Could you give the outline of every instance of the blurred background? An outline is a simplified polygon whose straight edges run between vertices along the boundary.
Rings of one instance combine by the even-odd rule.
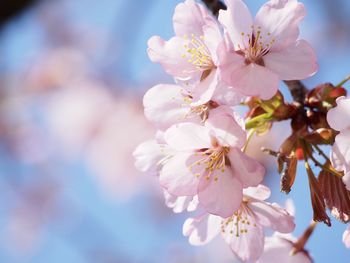
[[[147,89],[158,83],[171,83],[172,79],[163,72],[160,66],[150,63],[146,53],[147,39],[153,35],[159,35],[166,39],[172,36],[172,14],[178,0],[2,0],[0,13],[0,262],[66,262],[99,262],[103,263],[152,262],[236,262],[231,253],[220,237],[205,247],[191,247],[182,235],[182,224],[187,215],[175,214],[165,206],[157,178],[136,171],[131,153],[139,143],[154,136],[155,129],[143,118],[142,97]],[[317,75],[305,81],[309,88],[321,82],[339,83],[350,71],[350,2],[345,0],[322,1],[304,0],[308,14],[301,27],[302,37],[308,40],[315,48],[319,59],[320,69]],[[279,192],[279,180],[274,159],[256,152],[263,145],[275,150],[288,134],[288,124],[275,125],[270,136],[256,139],[250,146],[250,151],[268,167],[267,184],[274,188],[271,199],[283,203],[288,196],[295,201],[297,227],[294,235],[299,237],[312,218],[307,179],[303,172],[299,172],[293,191],[287,196]],[[345,226],[333,220],[333,228],[319,225],[307,245],[316,262],[350,262],[350,251],[346,250],[341,240]],[[248,5],[255,13],[264,1],[248,0]],[[283,93],[290,99],[284,87]]]

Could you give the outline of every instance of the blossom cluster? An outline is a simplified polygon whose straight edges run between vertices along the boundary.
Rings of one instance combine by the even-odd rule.
[[[161,64],[165,71],[173,77],[176,84],[159,84],[148,90],[143,99],[145,116],[159,129],[154,139],[143,143],[135,150],[136,166],[143,171],[149,171],[158,174],[160,184],[163,189],[167,205],[176,212],[188,211],[195,214],[184,222],[183,233],[192,245],[204,245],[220,234],[236,256],[243,261],[267,262],[277,255],[288,257],[294,242],[284,237],[265,238],[265,228],[281,233],[290,233],[295,229],[294,217],[278,204],[265,201],[270,195],[270,189],[262,184],[265,174],[264,166],[246,153],[251,132],[246,129],[246,120],[235,111],[235,106],[254,97],[259,100],[268,100],[276,95],[281,80],[305,79],[317,71],[316,57],[312,48],[305,40],[299,39],[299,24],[305,15],[305,7],[296,0],[272,0],[263,5],[254,19],[243,0],[226,0],[227,10],[220,10],[217,20],[204,6],[192,0],[188,0],[176,6],[173,18],[175,36],[166,41],[157,35],[150,38],[147,51],[151,61]],[[299,252],[287,262],[312,262],[307,253]]]

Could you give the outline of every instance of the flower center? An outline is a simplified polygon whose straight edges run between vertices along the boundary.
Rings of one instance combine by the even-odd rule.
[[[275,38],[271,38],[271,33],[263,34],[259,25],[256,30],[252,25],[252,33],[246,34],[248,33],[241,32],[243,47],[239,44],[237,45],[238,49],[236,52],[241,55],[245,56],[245,64],[255,63],[263,66],[264,64],[262,57],[267,54],[272,46],[275,42]]]
[[[203,104],[196,106],[191,106],[191,104],[193,100],[192,96],[187,94],[188,95],[184,95],[183,99],[184,103],[180,105],[182,106],[180,107],[190,107],[190,111],[185,114],[184,119],[190,118],[191,116],[196,115],[200,117],[202,121],[203,122],[204,122],[208,119],[210,110],[215,108],[219,106],[216,102],[211,100],[204,104]]]
[[[199,36],[199,37],[192,34],[190,39],[187,35],[183,35],[185,40],[184,48],[186,52],[181,56],[186,59],[187,59],[188,62],[193,64],[197,69],[198,70],[202,71],[209,70],[215,68],[215,66],[212,60],[211,55],[209,50],[204,42],[204,36]]]
[[[244,201],[241,206],[232,216],[222,220],[221,225],[221,232],[224,234],[228,233],[233,236],[240,237],[240,235],[243,235],[248,233],[249,227],[256,227],[255,220],[254,222],[253,217],[247,216],[252,213],[250,209]]]
[[[218,176],[217,172],[225,173],[225,166],[228,161],[225,155],[231,150],[227,147],[218,146],[214,145],[214,148],[203,149],[195,153],[195,156],[201,156],[201,158],[192,164],[188,167],[191,171],[195,171],[194,176],[199,177],[203,174],[208,181],[213,174],[214,177],[214,181],[218,181]],[[196,165],[199,169],[195,168]],[[214,144],[218,144],[215,141]]]

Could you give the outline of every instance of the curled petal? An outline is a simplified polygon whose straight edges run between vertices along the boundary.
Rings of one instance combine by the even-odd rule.
[[[169,41],[165,41],[158,36],[154,36],[149,39],[147,52],[151,61],[153,62],[160,63],[168,74],[181,79],[189,79],[196,75],[197,70],[193,64],[187,61],[189,60],[184,57],[184,55],[186,52],[184,46],[187,42],[183,39],[178,37],[172,37]]]
[[[198,106],[206,103],[210,101],[211,100],[216,89],[219,84],[218,74],[217,69],[213,69],[212,71],[211,69],[209,75],[205,77],[205,78],[195,85],[192,92],[193,98],[193,102],[190,104],[193,106]],[[203,74],[207,74],[206,70]]]
[[[183,3],[181,3],[176,6],[173,18],[173,22],[175,34],[180,37],[187,35],[195,34],[195,35],[199,36],[203,35],[203,26],[211,23],[215,23],[214,19],[204,6],[198,4],[193,0],[187,0]]]
[[[337,136],[336,135],[334,146],[333,144],[331,155],[331,161],[333,166],[338,170],[347,173],[349,172],[350,164],[350,129],[349,129],[341,131]],[[343,180],[346,185],[349,190],[350,188],[350,187],[349,183],[346,183],[347,179],[346,174],[343,178]]]
[[[268,199],[270,197],[271,193],[270,189],[266,186],[260,184],[256,187],[250,187],[246,188],[243,190],[244,196],[258,200],[262,200],[261,201]]]
[[[337,105],[335,108],[329,110],[327,114],[327,121],[330,126],[334,129],[338,131],[341,131],[346,129],[350,127],[350,98],[343,97],[339,97],[336,101]]]
[[[198,200],[197,196],[176,196],[171,194],[166,191],[164,191],[165,202],[168,207],[173,209],[174,214],[175,213],[180,213],[187,210],[189,212],[195,211],[198,205]]]
[[[210,129],[204,126],[192,123],[181,123],[172,126],[164,132],[164,138],[167,144],[172,148],[179,151],[189,151],[198,149],[209,148],[211,147]]]
[[[267,202],[262,202],[256,201],[258,202],[252,202],[248,205],[254,212],[257,222],[263,226],[268,227],[276,231],[283,233],[289,233],[293,231],[295,227],[294,221],[294,217],[288,214],[286,211],[276,204],[271,204]]]
[[[227,10],[220,10],[218,19],[223,26],[225,30],[228,34],[230,38],[236,49],[241,49],[237,47],[243,47],[248,46],[248,40],[242,37],[242,32],[249,35],[252,33],[253,19],[251,14],[248,8],[242,0],[226,0]]]
[[[209,242],[216,236],[220,233],[220,226],[221,218],[217,216],[206,213],[196,218],[190,218],[186,220],[183,226],[183,235],[189,237],[189,243],[196,246],[205,244]]]
[[[255,27],[261,27],[260,31],[266,34],[270,33],[270,38],[274,38],[276,43],[272,46],[272,50],[279,50],[284,47],[296,41],[299,35],[299,31],[298,27],[300,22],[306,14],[305,10],[304,5],[296,0],[271,0],[263,5],[258,12],[255,19]]]
[[[157,163],[164,157],[164,152],[162,152],[162,149],[160,145],[154,140],[150,140],[140,144],[135,150],[133,153],[133,155],[135,159],[135,165],[137,169],[143,172],[150,171],[155,172],[156,170]]]
[[[174,124],[185,120],[186,116],[191,117],[188,114],[190,110],[190,106],[188,102],[186,105],[185,99],[184,92],[183,88],[177,85],[165,84],[160,84],[155,86],[148,90],[144,96],[143,101],[144,107],[144,111],[146,118],[154,123],[160,128],[167,128]],[[197,115],[196,121],[200,121]]]

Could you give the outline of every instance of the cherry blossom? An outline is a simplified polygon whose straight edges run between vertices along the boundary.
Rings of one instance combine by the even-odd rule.
[[[343,235],[343,241],[346,247],[349,248],[350,248],[350,226],[349,224]]]
[[[202,104],[193,103],[193,96],[191,92],[179,85],[167,84],[158,84],[147,91],[143,98],[144,112],[147,119],[161,129],[165,129],[176,123],[185,122],[191,122],[200,123],[204,121],[208,118],[210,110],[222,105],[236,105],[244,98],[236,92],[230,92],[228,88],[225,93],[221,92],[214,94],[212,99]]]
[[[242,200],[242,191],[243,187],[256,186],[262,181],[265,171],[264,167],[255,160],[244,154],[241,150],[245,142],[246,136],[245,132],[233,116],[229,114],[230,110],[228,107],[220,106],[212,111],[204,126],[193,123],[182,123],[171,126],[164,134],[164,139],[168,146],[176,152],[165,161],[160,173],[160,183],[169,193],[178,196],[193,196],[198,194],[199,201],[201,205],[208,212],[225,217],[230,216],[239,206]]]
[[[220,50],[219,57],[220,62],[219,67],[223,80],[230,86],[236,89],[243,94],[249,96],[258,96],[264,99],[269,99],[278,91],[279,80],[287,80],[304,79],[314,74],[317,70],[316,56],[310,45],[304,40],[298,39],[299,33],[298,25],[305,15],[305,10],[303,5],[296,0],[271,0],[262,6],[254,19],[244,2],[240,0],[226,0],[227,10],[220,10],[219,16],[219,20],[225,29],[227,40]]]
[[[185,221],[183,228],[183,234],[189,237],[189,242],[193,245],[203,245],[210,241],[220,233],[233,252],[243,261],[253,261],[258,259],[263,252],[264,246],[264,228],[266,227],[284,233],[292,232],[295,226],[293,220],[295,219],[286,211],[276,204],[272,204],[265,201],[270,195],[270,191],[266,186],[260,185],[257,187],[251,187],[244,189],[244,194],[243,201],[240,205],[239,209],[226,218],[206,213],[194,218],[190,218]]]
[[[195,85],[195,89],[192,89],[193,101],[202,104],[209,101],[220,84],[218,76],[217,63],[217,49],[219,45],[223,40],[218,24],[215,19],[203,6],[198,4],[193,0],[187,0],[183,3],[178,4],[174,12],[173,21],[175,36],[166,42],[158,36],[154,36],[148,40],[148,55],[152,61],[160,63],[164,68],[167,73],[173,76],[179,81]]]
[[[350,115],[350,99],[345,97],[341,97],[336,100],[337,106],[334,108],[328,111],[327,120],[330,126],[334,129],[341,132],[335,137],[335,142],[332,148],[331,155],[331,161],[334,168],[340,171],[344,171],[343,181],[349,191],[350,189],[350,123],[349,119]]]

